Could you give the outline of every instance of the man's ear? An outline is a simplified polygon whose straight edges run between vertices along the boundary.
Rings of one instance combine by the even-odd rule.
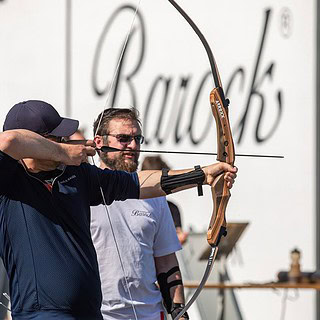
[[[100,148],[104,145],[103,137],[98,135],[97,134],[94,138],[94,142],[95,142],[97,147]]]

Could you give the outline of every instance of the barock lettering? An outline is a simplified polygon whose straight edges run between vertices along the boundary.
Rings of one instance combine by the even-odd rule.
[[[258,113],[257,120],[255,124],[255,141],[258,143],[262,143],[268,140],[276,131],[280,123],[283,109],[282,100],[283,102],[283,92],[279,88],[274,95],[274,100],[268,103],[275,103],[277,108],[277,112],[274,116],[274,121],[269,130],[263,137],[261,131],[263,128],[264,115],[267,107],[267,98],[272,97],[272,92],[263,93],[260,88],[268,77],[270,82],[272,82],[274,76],[275,62],[271,62],[262,76],[258,79],[258,73],[261,66],[261,57],[266,44],[267,32],[270,22],[271,9],[265,11],[265,19],[261,39],[254,70],[252,77],[251,86],[248,94],[244,113],[239,120],[233,131],[234,136],[238,136],[237,142],[239,145],[242,141],[246,127],[250,125],[246,122],[249,117],[249,110],[255,107],[255,111]],[[240,75],[243,84],[246,74],[244,68],[239,68],[233,75],[226,89],[226,94],[230,96],[230,89],[237,76]],[[252,104],[252,98],[258,99],[261,104],[257,106]]]
[[[138,107],[144,120],[143,125],[146,144],[158,143],[163,144],[170,139],[178,146],[185,138],[195,145],[203,143],[210,133],[211,119],[209,114],[202,114],[207,111],[203,107],[202,95],[206,94],[206,86],[211,83],[210,72],[206,72],[197,80],[191,76],[156,74],[153,81],[149,81],[150,85],[142,90],[137,87],[134,77],[144,72],[143,63],[146,58],[146,28],[142,14],[138,13],[136,25],[130,37],[132,43],[128,45],[124,53],[116,80],[110,96],[109,106],[117,106],[117,99],[125,90],[129,95],[131,104]],[[264,143],[275,134],[280,124],[283,111],[283,92],[280,88],[273,92],[263,92],[262,87],[268,79],[271,84],[275,77],[276,62],[270,61],[266,68],[262,66],[262,54],[267,44],[268,30],[272,11],[269,9],[265,11],[265,17],[260,42],[251,77],[244,67],[237,67],[226,83],[226,96],[232,96],[232,90],[244,96],[244,111],[234,120],[235,124],[233,130],[237,144],[241,144],[245,139],[253,139],[258,143]],[[92,71],[92,86],[96,95],[101,96],[106,95],[109,85],[109,74],[104,75],[103,71],[99,68],[102,49],[108,47],[112,47],[107,36],[113,24],[126,12],[136,10],[132,6],[126,5],[118,8],[111,16],[106,23],[98,41],[95,53]],[[270,113],[266,122],[266,110],[271,107],[275,108],[272,121],[270,121]],[[105,78],[105,87],[98,83],[98,78],[102,73]],[[252,78],[248,91],[245,92],[245,82]],[[209,119],[199,128],[198,119]],[[126,59],[126,55],[130,55],[130,60]],[[130,51],[134,47],[134,54]],[[252,135],[248,131],[253,129]],[[261,69],[266,70],[261,73]],[[221,104],[217,101],[217,106]]]

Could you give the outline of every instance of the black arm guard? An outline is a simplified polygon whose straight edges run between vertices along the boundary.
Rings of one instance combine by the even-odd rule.
[[[205,175],[203,171],[200,166],[195,166],[195,170],[193,171],[177,175],[169,176],[168,175],[168,169],[162,169],[161,186],[162,190],[167,194],[171,194],[173,190],[179,187],[186,186],[184,185],[197,184],[198,186],[198,195],[201,196],[203,195],[202,185],[205,178]]]

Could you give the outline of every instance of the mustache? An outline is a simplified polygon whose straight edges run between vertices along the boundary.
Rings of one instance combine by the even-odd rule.
[[[140,154],[136,151],[134,150],[131,150],[133,151],[129,150],[125,149],[127,150],[120,150],[119,152],[121,156],[128,155],[136,157]]]

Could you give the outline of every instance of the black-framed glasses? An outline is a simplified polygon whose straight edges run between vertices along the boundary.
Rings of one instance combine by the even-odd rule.
[[[140,135],[132,136],[134,135],[120,134],[114,134],[108,133],[110,134],[106,134],[103,136],[110,136],[114,137],[122,144],[128,144],[132,142],[132,140],[136,140],[134,141],[138,144],[142,144],[144,141],[144,136]]]

